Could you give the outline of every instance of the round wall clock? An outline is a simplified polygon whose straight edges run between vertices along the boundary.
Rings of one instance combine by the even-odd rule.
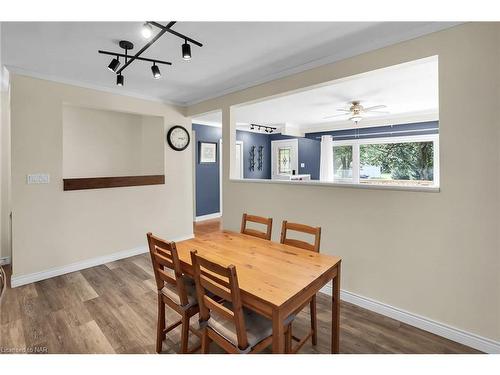
[[[187,148],[190,142],[190,136],[188,131],[182,126],[176,125],[169,129],[167,136],[167,141],[171,148],[177,151],[181,151]]]

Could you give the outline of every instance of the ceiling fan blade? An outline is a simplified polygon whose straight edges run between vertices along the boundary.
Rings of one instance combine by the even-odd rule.
[[[347,112],[351,112],[350,109],[337,109],[337,111]]]
[[[370,111],[386,108],[388,107],[385,105],[378,105],[376,106],[368,107],[363,109],[365,112]]]
[[[328,116],[322,118],[324,119],[327,119],[337,117],[344,116],[348,115],[348,113],[345,113],[341,114],[332,115]]]
[[[369,113],[373,113],[384,114],[390,114],[390,112],[388,111],[382,111],[372,110],[370,111],[369,112]]]

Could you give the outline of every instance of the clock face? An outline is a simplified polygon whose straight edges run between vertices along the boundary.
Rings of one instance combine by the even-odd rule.
[[[186,149],[190,141],[190,137],[188,131],[183,127],[177,125],[169,129],[167,136],[167,140],[169,144],[174,150],[179,151]]]

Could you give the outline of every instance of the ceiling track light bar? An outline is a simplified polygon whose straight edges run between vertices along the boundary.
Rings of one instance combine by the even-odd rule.
[[[130,56],[128,61],[115,73],[120,74],[121,74],[124,69],[126,68],[154,43],[173,26],[176,22],[177,21],[170,21],[167,26],[163,29],[152,39],[137,52],[134,56]]]
[[[182,39],[198,46],[202,48],[203,44],[172,29],[170,28],[174,25],[170,25],[170,23],[166,26],[163,25],[157,22],[151,21],[147,21],[147,23],[159,28],[163,31],[168,32]]]
[[[170,62],[159,60],[147,58],[139,57],[135,57],[135,60],[145,61],[160,64],[172,65],[172,63]],[[113,52],[109,51],[99,50],[98,53],[113,56],[132,58],[131,56],[126,54]]]
[[[251,123],[250,125],[250,129],[252,130],[255,128],[260,131],[261,129],[262,128],[265,132],[270,133],[271,133],[277,129],[278,128],[264,125],[255,124]]]
[[[157,79],[161,78],[161,73],[157,64],[173,65],[171,62],[156,59],[141,57],[142,54],[167,32],[180,38],[185,42],[181,45],[182,57],[183,60],[188,61],[192,59],[191,51],[191,47],[189,43],[202,47],[201,43],[185,35],[170,29],[176,24],[176,21],[171,21],[165,26],[159,23],[152,21],[148,21],[143,24],[142,35],[146,38],[150,38],[152,34],[152,26],[159,27],[160,31],[134,55],[130,56],[128,51],[134,49],[134,44],[126,40],[121,40],[118,45],[124,49],[124,53],[101,50],[97,53],[113,56],[113,58],[109,64],[108,69],[116,74],[117,79],[116,83],[119,87],[124,85],[124,77],[122,73],[128,66],[136,60],[141,61],[152,62],[151,70],[153,78]],[[120,67],[120,57],[124,58],[124,65]]]

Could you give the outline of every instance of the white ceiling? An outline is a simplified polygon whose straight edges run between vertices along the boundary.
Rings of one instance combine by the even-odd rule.
[[[438,57],[428,58],[373,71],[342,79],[328,84],[298,92],[254,103],[233,108],[233,112],[237,125],[253,123],[279,126],[285,123],[291,124],[304,131],[337,129],[355,126],[348,120],[349,114],[331,119],[323,119],[327,116],[340,114],[337,109],[349,107],[349,101],[359,100],[363,106],[368,107],[382,104],[388,106],[384,110],[390,113],[385,115],[368,113],[358,126],[376,125],[392,123],[422,121],[438,118],[439,107],[438,86]],[[221,114],[218,112],[196,117],[193,121],[203,123],[216,124],[221,122]]]
[[[159,80],[152,80],[150,66],[147,62],[135,62],[125,72],[125,87],[116,87],[114,74],[105,69],[111,57],[97,54],[98,49],[118,51],[117,41],[124,39],[132,41],[138,50],[145,42],[140,33],[142,22],[2,22],[2,62],[14,72],[136,96],[187,105],[270,80],[382,47],[456,25],[456,23],[436,22],[221,22],[179,22],[173,28],[202,42],[205,47],[192,46],[193,60],[185,63],[180,56],[181,40],[169,34],[163,35],[143,56],[172,61],[173,67],[161,66],[163,77]]]

